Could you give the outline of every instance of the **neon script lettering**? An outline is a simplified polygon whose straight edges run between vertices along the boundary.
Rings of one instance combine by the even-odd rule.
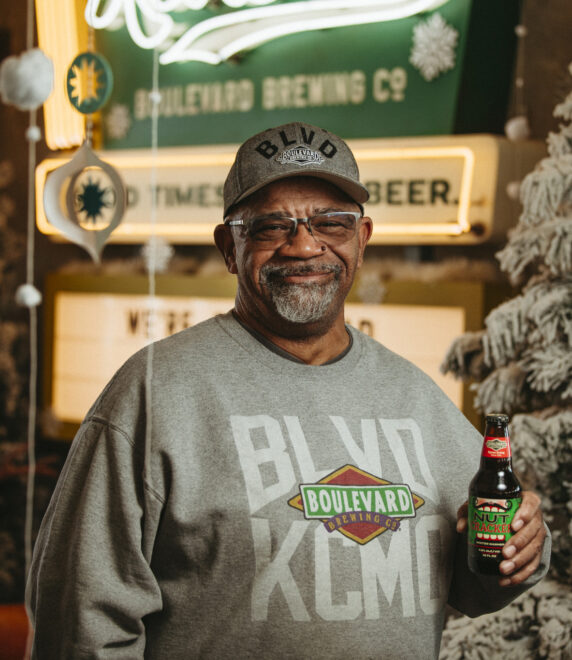
[[[88,0],[85,11],[86,21],[96,29],[104,29],[125,20],[130,36],[139,47],[146,49],[166,48],[159,59],[162,64],[186,61],[198,61],[216,65],[238,53],[285,35],[322,29],[383,22],[434,9],[448,0],[404,0],[398,4],[384,0],[308,0],[283,4],[270,0],[222,0],[222,4],[234,10],[188,25],[176,22],[168,13],[177,10],[199,11],[206,8],[208,0],[97,0]],[[176,38],[174,45],[166,47],[167,41]]]

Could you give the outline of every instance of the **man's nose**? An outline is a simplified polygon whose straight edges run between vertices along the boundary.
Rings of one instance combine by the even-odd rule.
[[[306,258],[310,258],[322,254],[325,250],[325,244],[314,237],[307,223],[303,223],[299,222],[293,235],[289,236],[287,240],[280,248],[279,251],[283,256],[293,256]]]

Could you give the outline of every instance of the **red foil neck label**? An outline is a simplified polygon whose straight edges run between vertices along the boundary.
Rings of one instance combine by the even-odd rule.
[[[511,456],[510,441],[508,437],[503,437],[485,436],[483,447],[482,456],[486,458],[510,458]]]

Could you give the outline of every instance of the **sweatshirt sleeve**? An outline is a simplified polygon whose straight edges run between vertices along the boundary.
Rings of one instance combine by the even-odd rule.
[[[468,569],[467,556],[467,533],[457,534],[454,571],[449,593],[448,603],[458,611],[470,617],[475,617],[501,609],[538,582],[547,574],[550,562],[551,548],[551,534],[545,524],[547,534],[545,538],[540,565],[536,571],[522,583],[513,587],[500,587],[497,576],[480,576],[473,573]]]
[[[121,430],[102,420],[90,418],[81,428],[74,442],[41,526],[35,547],[27,588],[27,603],[35,633],[33,657],[39,660],[91,658],[143,658],[145,643],[144,616],[162,609],[161,591],[150,568],[150,554],[162,506],[161,499],[143,480],[143,456],[138,456],[129,437]]]

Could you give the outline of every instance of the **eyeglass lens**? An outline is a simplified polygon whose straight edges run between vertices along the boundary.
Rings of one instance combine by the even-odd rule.
[[[340,212],[334,212],[312,216],[304,222],[287,217],[266,217],[254,219],[249,225],[248,231],[249,235],[254,241],[267,243],[285,241],[295,233],[298,224],[307,224],[311,233],[315,239],[330,244],[340,244],[351,239],[355,233],[357,218],[357,214]]]

